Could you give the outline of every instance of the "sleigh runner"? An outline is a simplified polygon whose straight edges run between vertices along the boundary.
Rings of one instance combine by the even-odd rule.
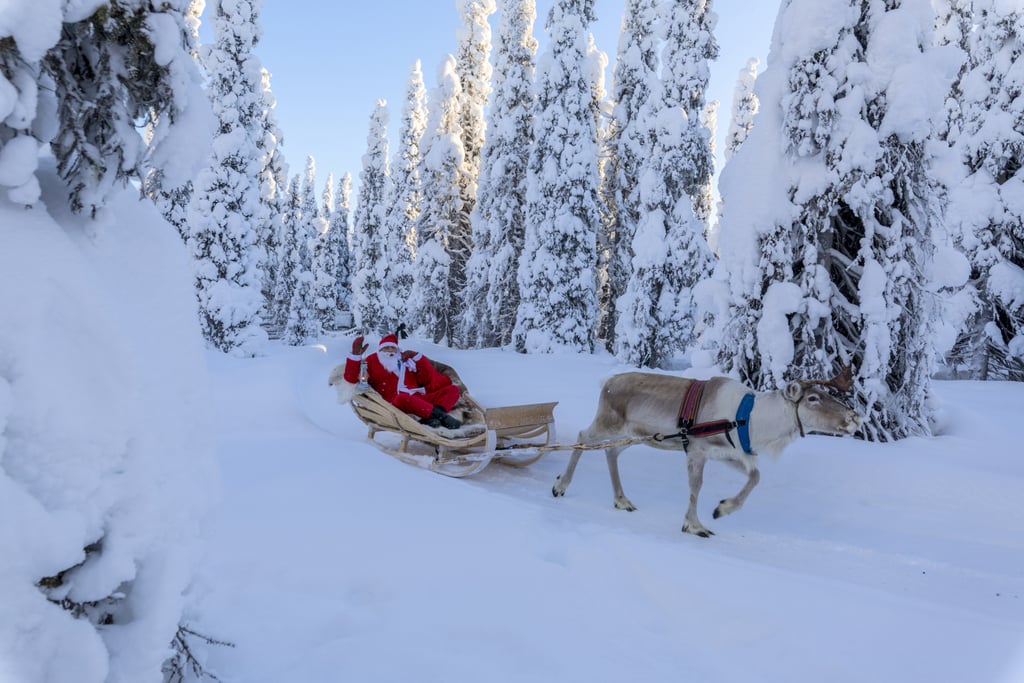
[[[553,410],[557,402],[483,408],[470,395],[454,369],[435,361],[434,368],[450,377],[461,390],[461,396],[454,409],[463,426],[455,430],[428,427],[412,416],[396,408],[369,387],[362,387],[349,400],[354,412],[368,426],[368,437],[378,449],[407,463],[453,477],[469,476],[482,470],[493,461],[510,466],[523,467],[535,462],[548,451],[555,436]],[[336,384],[335,375],[330,382]],[[383,433],[384,439],[376,438]]]

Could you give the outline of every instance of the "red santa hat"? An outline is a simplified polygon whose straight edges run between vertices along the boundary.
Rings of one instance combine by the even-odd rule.
[[[397,335],[392,333],[381,338],[379,343],[378,348],[383,348],[388,346],[392,346],[397,349],[399,347]]]

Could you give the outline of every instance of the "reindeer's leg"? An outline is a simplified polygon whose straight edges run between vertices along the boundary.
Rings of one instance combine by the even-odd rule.
[[[564,473],[558,476],[555,483],[552,488],[552,495],[555,497],[563,496],[571,482],[576,468],[583,451],[580,449],[574,449],[570,457],[569,462]],[[578,444],[588,444],[601,441],[604,438],[602,429],[598,425],[598,421],[595,417],[595,421],[585,429],[578,433]]]
[[[621,509],[629,511],[633,511],[637,509],[626,496],[623,491],[617,461],[619,456],[626,446],[617,446],[606,449],[606,457],[611,481],[613,489],[614,504],[617,509]]]
[[[566,490],[570,484],[576,467],[582,453],[581,449],[575,449],[572,453],[565,472],[557,477],[555,483],[552,488],[552,495],[556,497],[563,496]],[[582,432],[581,434],[581,442],[583,442]]]
[[[699,521],[697,514],[697,503],[703,480],[703,472],[706,459],[703,454],[687,453],[687,460],[689,491],[689,504],[682,531],[706,538],[714,534]]]
[[[722,500],[714,511],[713,516],[716,519],[740,509],[755,486],[759,483],[760,477],[759,471],[756,465],[745,466],[743,463],[735,463],[729,460],[729,464],[747,472],[748,478],[747,482],[738,494],[734,497]]]

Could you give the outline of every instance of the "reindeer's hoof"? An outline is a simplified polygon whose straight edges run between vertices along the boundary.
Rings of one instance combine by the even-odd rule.
[[[734,512],[738,507],[723,499],[715,509],[713,513],[713,518],[718,519]]]
[[[688,525],[684,525],[681,530],[684,533],[688,533],[703,538],[708,538],[714,535],[714,532],[702,527],[700,528],[695,528],[691,529]]]
[[[637,510],[636,506],[631,503],[631,501],[625,498],[616,499],[614,503],[615,508],[631,512]]]
[[[553,497],[560,497],[564,495],[564,489],[559,489],[556,483],[552,488],[551,492]]]

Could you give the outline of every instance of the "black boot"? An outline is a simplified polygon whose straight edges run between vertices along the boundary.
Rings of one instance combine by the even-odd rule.
[[[440,425],[447,429],[452,430],[458,429],[462,426],[461,422],[449,414],[441,407],[435,405],[431,417],[438,416],[440,423]]]
[[[439,428],[442,424],[442,416],[445,415],[444,411],[437,406],[433,406],[431,415],[420,420],[420,423],[430,428]]]

